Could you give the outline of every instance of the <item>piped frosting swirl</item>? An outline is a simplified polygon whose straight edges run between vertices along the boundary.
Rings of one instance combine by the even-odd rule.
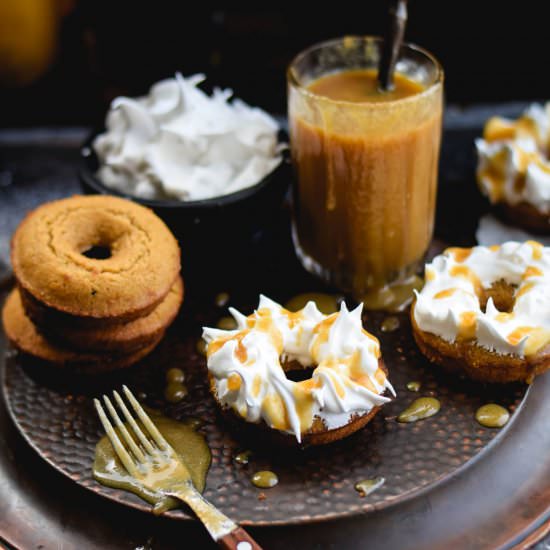
[[[361,318],[362,305],[350,312],[342,302],[340,312],[325,316],[317,308],[314,302],[310,302],[300,311],[293,313],[262,295],[257,310],[247,317],[230,307],[230,312],[237,323],[237,329],[228,331],[204,327],[203,337],[207,343],[208,368],[218,401],[223,405],[231,408],[247,421],[256,423],[262,420],[271,428],[294,434],[299,443],[318,417],[329,430],[346,425],[354,415],[362,415],[390,400],[383,393],[387,390],[395,395],[393,389],[380,365],[380,348],[378,340],[363,329]],[[283,365],[287,366],[294,361],[302,367],[315,367],[310,379],[296,382],[287,378]]]

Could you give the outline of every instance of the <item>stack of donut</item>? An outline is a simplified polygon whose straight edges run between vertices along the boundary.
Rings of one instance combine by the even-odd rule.
[[[110,196],[77,196],[45,204],[28,214],[12,238],[11,259],[17,286],[7,298],[2,314],[4,329],[12,345],[22,353],[52,364],[79,372],[96,373],[130,366],[152,351],[160,341],[177,314],[183,300],[183,284],[180,274],[180,252],[177,242],[167,227],[152,211],[130,201]]]

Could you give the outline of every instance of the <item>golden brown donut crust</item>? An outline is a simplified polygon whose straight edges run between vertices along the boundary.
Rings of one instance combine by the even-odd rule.
[[[106,322],[136,319],[151,312],[166,296],[178,276],[180,268],[180,252],[177,242],[165,224],[149,209],[130,201],[113,196],[94,195],[71,197],[42,205],[28,215],[19,226],[12,239],[11,259],[14,272],[20,286],[37,301],[62,315]],[[82,253],[95,246],[108,247],[112,255],[106,259],[88,258]]]
[[[281,431],[270,427],[262,420],[257,423],[248,422],[231,408],[222,404],[218,399],[213,376],[208,372],[210,389],[215,401],[229,423],[239,430],[243,430],[253,437],[259,437],[277,445],[297,447],[297,445],[304,447],[328,444],[346,438],[365,426],[373,419],[383,406],[376,406],[364,414],[354,414],[346,425],[333,429],[328,429],[321,418],[316,416],[310,429],[301,436],[302,442],[298,443],[294,434]],[[298,368],[305,368],[294,362],[283,366],[284,372]],[[388,371],[383,361],[379,359],[379,367],[388,377]]]
[[[411,309],[411,323],[415,340],[422,353],[432,362],[438,364],[447,370],[454,373],[463,374],[476,381],[494,383],[526,382],[530,383],[535,376],[544,372],[550,368],[550,346],[545,347],[533,356],[523,357],[499,354],[477,345],[474,341],[466,341],[450,343],[438,336],[421,330],[414,319],[414,303]]]
[[[27,315],[44,335],[61,346],[83,352],[100,352],[129,353],[151,344],[161,337],[174,320],[181,306],[184,291],[182,278],[178,277],[167,296],[149,315],[129,322],[93,328],[83,328],[51,324],[42,314],[44,310],[28,307],[28,303],[23,297],[22,302]]]
[[[528,203],[522,202],[514,205],[504,202],[496,204],[496,210],[499,216],[508,222],[532,232],[543,235],[550,234],[550,215],[542,213],[534,206]]]
[[[122,355],[81,353],[62,348],[51,343],[40,334],[25,313],[21,301],[18,290],[14,289],[7,298],[2,311],[2,321],[6,335],[12,345],[21,352],[38,360],[60,368],[66,368],[78,373],[100,373],[128,367],[134,364],[151,352],[162,339],[163,333],[152,343],[131,353]]]

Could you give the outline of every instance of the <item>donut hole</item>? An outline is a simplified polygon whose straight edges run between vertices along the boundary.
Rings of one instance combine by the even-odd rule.
[[[514,297],[516,288],[512,285],[501,280],[492,284],[490,288],[484,290],[483,295],[480,299],[481,310],[485,313],[486,309],[486,304],[491,297],[497,310],[504,313],[511,313],[514,306]]]
[[[314,371],[314,367],[293,367],[289,370],[285,370],[286,378],[294,382],[299,382],[311,379]]]
[[[104,212],[84,210],[80,211],[71,218],[70,229],[64,232],[64,239],[70,249],[83,260],[85,258],[91,260],[107,261],[116,260],[117,264],[134,261],[139,246],[140,236],[136,234],[130,221],[114,212],[108,211]]]
[[[110,246],[100,245],[94,245],[81,252],[81,254],[90,259],[103,260],[108,259],[112,256],[112,252]]]

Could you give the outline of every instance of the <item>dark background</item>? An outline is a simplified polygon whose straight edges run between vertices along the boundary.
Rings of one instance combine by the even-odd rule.
[[[180,71],[185,75],[205,71],[211,84],[231,87],[240,98],[276,113],[285,112],[285,68],[295,54],[311,43],[347,34],[381,34],[385,28],[386,0],[366,0],[353,4],[338,3],[302,5],[297,2],[287,7],[278,3],[265,3],[266,9],[215,8],[202,2],[130,2],[91,0],[69,2],[60,26],[57,54],[50,68],[38,79],[27,85],[0,84],[0,126],[91,124],[101,120],[110,99],[119,94],[136,95],[146,92],[152,83]],[[406,39],[430,50],[443,64],[446,74],[446,97],[448,102],[459,103],[543,99],[550,97],[548,69],[550,25],[543,11],[546,2],[529,0],[504,2],[486,1],[410,0]]]

